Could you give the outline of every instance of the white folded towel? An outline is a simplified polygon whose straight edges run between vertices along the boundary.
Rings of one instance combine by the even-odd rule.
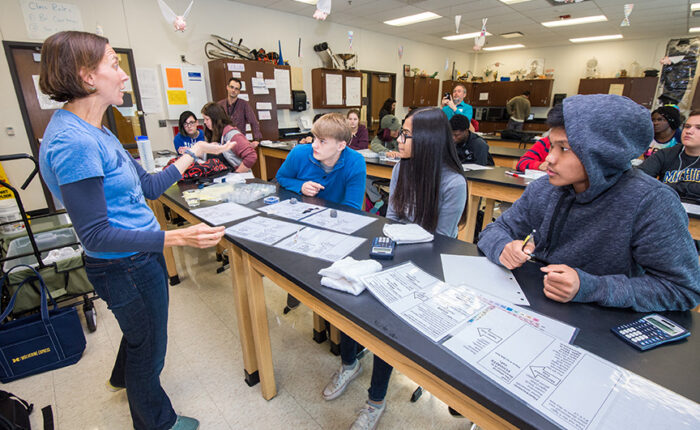
[[[430,242],[434,239],[433,235],[425,230],[420,226],[416,224],[385,224],[383,228],[383,233],[397,244],[405,244]]]
[[[349,293],[355,295],[359,295],[366,288],[360,280],[362,276],[378,272],[383,269],[381,264],[374,260],[356,260],[351,257],[347,257],[335,262],[330,266],[319,271],[318,274],[322,276],[321,285]]]

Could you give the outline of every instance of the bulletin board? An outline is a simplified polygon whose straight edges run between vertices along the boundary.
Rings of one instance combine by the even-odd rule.
[[[206,86],[204,75],[204,71],[202,66],[181,64],[182,65],[161,65],[161,69],[166,107],[167,109],[167,118],[173,120],[177,120],[182,112],[186,111],[199,112],[203,106],[207,103]]]
[[[231,77],[236,77],[242,81],[242,89],[238,97],[247,101],[254,112],[259,124],[263,139],[270,140],[277,140],[279,136],[277,113],[278,108],[276,90],[279,73],[275,74],[276,69],[283,67],[264,62],[236,59],[218,59],[209,61],[208,66],[210,84],[213,101],[217,102],[227,97],[226,85]],[[253,140],[249,130],[244,131],[249,140]]]

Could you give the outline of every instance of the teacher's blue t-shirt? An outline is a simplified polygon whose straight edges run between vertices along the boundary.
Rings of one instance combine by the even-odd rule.
[[[456,105],[457,110],[453,111],[449,106],[443,106],[442,110],[447,116],[448,120],[452,118],[456,114],[460,114],[467,117],[470,122],[473,117],[473,110],[472,106],[463,101]]]
[[[40,148],[40,169],[44,180],[54,196],[63,203],[60,186],[95,177],[102,177],[109,221],[111,226],[128,230],[159,231],[160,228],[151,209],[146,204],[138,174],[128,154],[116,137],[107,128],[98,129],[67,110],[59,109],[54,114],[45,132]],[[110,259],[121,258],[136,254],[134,252],[95,252],[85,249],[87,255],[95,258]]]

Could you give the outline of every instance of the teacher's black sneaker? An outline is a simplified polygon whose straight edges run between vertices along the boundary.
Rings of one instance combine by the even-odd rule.
[[[323,397],[327,400],[332,400],[340,396],[345,390],[349,383],[361,373],[362,367],[360,362],[356,360],[354,367],[347,369],[345,367],[342,363],[340,369],[334,373],[331,380],[323,390]]]
[[[379,409],[368,402],[360,411],[356,420],[350,428],[350,430],[374,430],[377,426],[380,418],[386,408],[386,403],[385,401]]]

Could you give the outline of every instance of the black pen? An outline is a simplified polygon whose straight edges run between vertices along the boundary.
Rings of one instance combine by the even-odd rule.
[[[551,264],[547,261],[543,259],[537,257],[533,254],[529,254],[528,262],[540,264],[544,266],[547,266]]]

